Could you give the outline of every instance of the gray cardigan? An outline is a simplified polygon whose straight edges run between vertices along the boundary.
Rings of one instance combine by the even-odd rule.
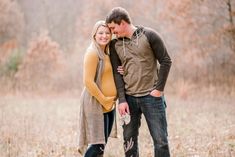
[[[79,153],[83,154],[86,149],[88,144],[105,144],[104,129],[103,111],[101,105],[94,97],[90,95],[86,88],[84,88],[80,98],[79,114],[78,133],[78,149]],[[100,84],[100,81],[103,68],[103,60],[99,58],[99,62],[97,66],[97,69],[95,81],[99,88]],[[111,136],[113,137],[117,137],[117,133],[116,118],[115,119],[112,132],[111,131]]]

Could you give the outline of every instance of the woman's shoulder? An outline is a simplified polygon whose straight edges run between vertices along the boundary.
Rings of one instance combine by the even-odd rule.
[[[85,57],[93,58],[94,59],[98,59],[98,55],[96,50],[93,48],[89,48],[86,50]]]

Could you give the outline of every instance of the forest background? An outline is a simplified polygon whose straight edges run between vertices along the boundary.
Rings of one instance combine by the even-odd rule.
[[[191,156],[196,157],[203,156],[235,156],[235,26],[235,0],[134,0],[121,0],[115,1],[101,0],[17,0],[0,0],[0,109],[0,156],[76,156],[76,130],[77,110],[79,103],[79,97],[83,86],[82,82],[83,58],[85,51],[91,40],[91,29],[96,21],[105,18],[107,13],[115,6],[122,6],[128,10],[134,24],[153,28],[159,32],[164,39],[173,62],[165,91],[168,102],[167,112],[168,116],[169,139],[171,146],[171,155],[177,157]],[[141,138],[143,144],[139,147],[148,149],[142,152],[142,156],[152,156],[152,144],[144,120]],[[121,138],[117,140],[112,139],[108,147],[106,156],[116,156],[115,150],[122,152]],[[120,143],[120,147],[116,150],[111,149]]]

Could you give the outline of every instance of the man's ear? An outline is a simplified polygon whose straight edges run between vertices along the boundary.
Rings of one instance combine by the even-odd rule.
[[[123,20],[121,20],[120,26],[125,26],[126,24],[127,23]]]

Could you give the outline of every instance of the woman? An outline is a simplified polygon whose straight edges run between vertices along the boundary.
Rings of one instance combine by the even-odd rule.
[[[117,93],[113,75],[112,67],[110,62],[109,53],[109,43],[111,39],[111,31],[105,23],[105,21],[98,21],[94,26],[92,33],[92,40],[90,45],[87,49],[84,59],[84,67],[83,78],[85,87],[82,93],[81,100],[79,119],[79,149],[78,149],[80,153],[83,153],[83,150],[86,149],[84,157],[98,157],[103,156],[105,145],[111,132],[114,120],[115,112],[115,102]],[[87,144],[89,146],[86,148]]]

